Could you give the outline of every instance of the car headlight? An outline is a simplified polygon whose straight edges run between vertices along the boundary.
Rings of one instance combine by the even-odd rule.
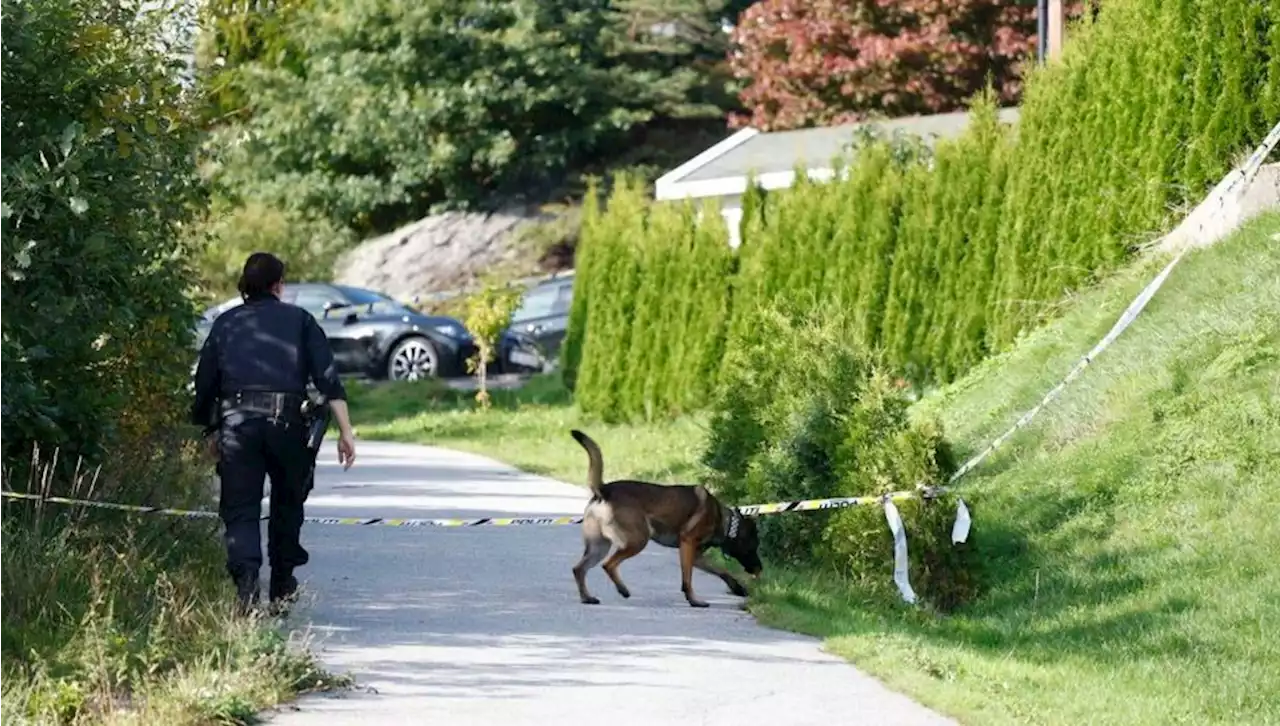
[[[466,337],[466,331],[459,325],[452,323],[443,323],[434,326],[434,329],[443,334],[451,337],[461,339]]]

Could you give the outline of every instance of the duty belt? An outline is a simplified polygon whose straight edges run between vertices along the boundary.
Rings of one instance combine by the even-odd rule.
[[[262,413],[270,415],[273,419],[301,417],[304,396],[296,393],[261,391],[237,391],[224,399],[222,405],[224,414],[232,411]]]

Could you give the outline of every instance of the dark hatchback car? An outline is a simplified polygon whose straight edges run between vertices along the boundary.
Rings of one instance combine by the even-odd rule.
[[[426,315],[376,291],[344,285],[324,283],[286,283],[282,299],[305,309],[313,315],[328,337],[340,374],[391,380],[416,380],[433,377],[456,377],[468,375],[466,361],[477,351],[473,338],[458,319],[446,316]],[[531,341],[508,329],[500,340],[498,355],[489,369],[495,372],[523,372],[541,370],[540,357]],[[223,312],[242,303],[238,297],[209,309],[198,323],[196,344],[202,344],[215,318]]]
[[[523,338],[533,343],[544,360],[553,363],[557,361],[566,334],[573,293],[573,277],[569,275],[545,280],[535,285],[525,292],[507,330],[509,334]],[[516,358],[524,359],[523,351],[516,350]]]

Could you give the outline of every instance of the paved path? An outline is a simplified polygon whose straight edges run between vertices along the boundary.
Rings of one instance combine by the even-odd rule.
[[[675,552],[653,546],[621,568],[634,597],[623,601],[597,567],[587,581],[603,604],[585,607],[578,602],[570,570],[582,550],[577,526],[424,529],[306,525],[302,534],[313,561],[298,572],[308,593],[291,619],[311,623],[321,658],[330,669],[355,675],[355,692],[307,697],[267,721],[284,726],[426,724],[514,726],[554,724],[781,726],[934,725],[950,723],[821,650],[818,641],[760,627],[714,577],[696,572],[697,590],[713,607],[695,611],[682,600]],[[492,514],[577,514],[585,503],[584,489],[523,473],[481,457],[433,448],[361,441],[356,466],[343,473],[331,441],[322,454],[316,489],[307,506],[310,515],[468,517]]]

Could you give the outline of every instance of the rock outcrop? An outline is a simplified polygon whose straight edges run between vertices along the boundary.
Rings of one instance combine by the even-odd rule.
[[[540,271],[541,251],[522,237],[522,231],[531,226],[554,219],[555,215],[534,208],[518,207],[487,213],[451,212],[428,217],[384,235],[366,240],[340,257],[335,265],[335,281],[377,290],[400,299],[465,288],[483,274],[499,270],[514,277],[534,274]]]

